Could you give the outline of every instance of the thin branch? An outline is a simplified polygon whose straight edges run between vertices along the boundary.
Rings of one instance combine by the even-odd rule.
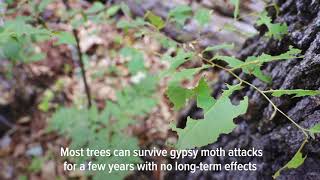
[[[212,66],[217,67],[227,72],[233,76],[241,82],[248,85],[249,86],[253,88],[259,92],[273,107],[273,108],[284,116],[291,122],[299,129],[303,132],[306,138],[308,138],[308,134],[307,132],[308,130],[302,127],[297,123],[290,117],[277,107],[265,93],[261,90],[252,84],[242,79],[237,75],[230,69],[228,69],[224,67],[214,63],[211,61],[207,59],[202,57],[203,56],[199,56],[202,60],[212,65]]]
[[[88,84],[86,76],[86,71],[84,66],[83,57],[80,46],[80,40],[78,36],[78,31],[75,29],[73,29],[73,34],[76,40],[76,44],[77,52],[79,60],[79,63],[81,71],[82,78],[84,83],[85,89],[86,94],[88,103],[88,107],[89,109],[92,105],[92,100],[90,90],[89,84]]]
[[[86,75],[86,71],[84,66],[83,57],[80,46],[80,40],[78,34],[78,30],[73,28],[72,31],[74,38],[75,36],[76,43],[76,47],[79,60],[80,70],[81,68],[81,73],[85,88],[86,95],[87,97],[88,105],[87,105],[89,109],[92,105],[92,100],[90,90],[90,88],[88,84]],[[68,11],[72,9],[71,8],[68,2],[68,0],[63,0],[63,2],[65,6]]]

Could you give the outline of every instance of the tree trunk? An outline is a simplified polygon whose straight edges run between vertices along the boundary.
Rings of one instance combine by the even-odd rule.
[[[243,117],[236,120],[238,125],[231,134],[221,135],[216,143],[203,147],[203,149],[214,149],[221,147],[226,150],[237,148],[247,149],[254,148],[263,150],[263,157],[200,157],[195,160],[189,159],[177,160],[181,163],[195,163],[203,162],[208,164],[213,163],[221,163],[222,165],[234,161],[241,163],[256,163],[258,168],[257,171],[222,171],[218,172],[208,171],[198,171],[195,173],[176,171],[168,174],[166,179],[241,179],[245,180],[252,179],[272,179],[272,175],[280,168],[286,164],[293,156],[303,141],[303,133],[300,131],[282,115],[278,114],[271,120],[270,119],[273,112],[272,106],[256,91],[250,87],[246,87],[240,92],[236,94],[231,98],[233,102],[237,102],[245,95],[249,97],[250,102],[247,114]],[[320,0],[280,0],[276,2],[280,8],[280,13],[275,21],[287,23],[289,30],[289,34],[280,41],[272,39],[268,40],[263,37],[264,27],[260,28],[260,35],[249,39],[245,42],[242,49],[239,53],[239,58],[244,60],[247,56],[258,55],[264,53],[275,55],[283,53],[291,46],[301,49],[304,58],[269,63],[263,67],[265,73],[270,75],[273,80],[272,85],[267,85],[254,78],[241,74],[239,75],[261,89],[319,89],[320,85]],[[320,122],[320,96],[313,97],[293,98],[287,96],[279,98],[272,98],[273,102],[296,122],[303,127],[308,128]],[[314,140],[310,140],[303,150],[303,154],[308,156],[303,165],[296,169],[288,170],[284,170],[278,179],[288,179],[292,180],[311,179],[319,179],[320,175],[320,145],[318,136]],[[225,72],[220,72],[220,82],[214,85],[214,96],[218,97],[224,87],[224,82],[233,83],[233,84],[238,82]],[[200,116],[194,105],[186,115],[180,118],[184,122],[187,116]],[[269,12],[275,16],[275,12],[271,8]]]

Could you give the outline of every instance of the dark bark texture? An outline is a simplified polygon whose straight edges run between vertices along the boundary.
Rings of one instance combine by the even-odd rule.
[[[181,163],[196,163],[203,162],[208,164],[213,163],[218,163],[225,164],[235,160],[239,163],[257,163],[258,171],[222,171],[218,172],[208,171],[197,171],[196,173],[186,172],[172,172],[167,175],[167,179],[238,179],[242,180],[271,179],[274,173],[291,159],[303,141],[303,133],[300,131],[282,115],[278,113],[271,121],[270,118],[274,110],[270,104],[256,91],[250,87],[246,87],[240,92],[233,95],[231,99],[235,103],[245,96],[249,96],[250,102],[247,114],[240,118],[236,119],[237,126],[232,133],[225,135],[221,135],[216,143],[203,147],[203,149],[215,149],[220,146],[226,150],[237,148],[247,149],[254,148],[262,149],[264,153],[263,157],[200,157],[195,160],[189,159],[185,159],[177,160]],[[320,89],[320,0],[280,0],[276,2],[280,7],[280,14],[274,21],[287,23],[289,30],[289,34],[280,41],[272,39],[267,39],[263,37],[265,27],[260,27],[260,35],[247,40],[238,55],[239,58],[244,59],[248,56],[257,55],[264,53],[275,55],[284,53],[291,45],[302,50],[303,59],[295,59],[278,62],[269,63],[263,67],[265,73],[270,75],[274,82],[270,85],[263,83],[256,79],[240,73],[240,76],[253,84],[263,90],[272,89]],[[273,102],[296,122],[307,129],[315,124],[320,122],[320,96],[298,98],[294,98],[287,96],[279,98],[272,97]],[[296,169],[284,170],[278,179],[285,180],[320,179],[320,144],[318,135],[314,140],[310,140],[303,150],[303,154],[308,156],[303,165]],[[213,86],[214,92],[214,96],[217,97],[221,94],[221,89],[225,88],[224,81],[233,84],[238,83],[235,79],[225,72],[220,72],[220,81]],[[180,127],[184,124],[187,116],[197,117],[200,118],[201,114],[193,105],[180,119]],[[275,17],[275,12],[269,8],[269,13]]]

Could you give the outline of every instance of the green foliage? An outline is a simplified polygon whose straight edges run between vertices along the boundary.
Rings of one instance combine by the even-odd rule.
[[[281,90],[274,90],[264,91],[267,93],[272,93],[272,96],[279,97],[283,95],[295,95],[292,97],[296,97],[311,96],[320,95],[320,91],[318,90],[305,90],[301,89],[287,90],[283,90],[279,89]]]
[[[60,108],[53,115],[48,128],[64,135],[71,140],[70,147],[74,149],[89,147],[93,149],[121,149],[125,148],[130,150],[139,149],[137,139],[130,136],[123,131],[137,118],[145,115],[150,112],[152,108],[156,106],[156,102],[153,96],[158,79],[148,75],[140,83],[123,89],[116,94],[117,101],[107,101],[105,109],[99,111],[97,107],[93,105],[89,110],[79,107]],[[194,120],[189,117],[185,129],[173,128],[177,132],[179,137],[177,147],[183,149],[203,146],[216,141],[220,134],[231,132],[235,126],[233,119],[247,112],[248,100],[246,96],[237,106],[232,104],[229,98],[230,94],[242,88],[240,84],[229,86],[216,101],[211,95],[211,89],[204,78],[200,80],[197,86],[192,89],[183,88],[180,84],[181,80],[190,79],[196,74],[211,66],[205,65],[195,68],[184,69],[183,65],[191,60],[196,56],[196,52],[188,52],[184,49],[177,47],[185,45],[156,34],[152,31],[153,37],[158,39],[164,48],[173,49],[174,53],[168,52],[161,58],[170,62],[170,67],[161,75],[170,77],[166,94],[177,110],[183,108],[190,99],[195,98],[198,106],[204,113],[204,119]],[[76,40],[73,34],[69,32],[56,32],[46,29],[45,22],[38,24],[42,19],[35,19],[53,0],[45,0],[38,3],[32,0],[30,3],[31,17],[17,17],[11,20],[7,20],[0,28],[0,58],[6,58],[15,63],[20,62],[30,62],[42,59],[46,56],[39,49],[35,44],[53,38],[57,39],[56,44],[76,45]],[[166,20],[149,11],[145,14],[145,19],[139,18],[133,19],[129,7],[123,2],[119,5],[114,5],[108,8],[100,2],[95,2],[89,9],[71,9],[61,18],[74,28],[85,27],[86,22],[90,21],[99,24],[105,23],[107,19],[121,10],[126,17],[117,22],[117,27],[127,32],[131,27],[141,31],[134,36],[146,35],[151,24],[159,30],[164,28],[167,22],[173,22],[182,27],[188,19],[193,17],[201,27],[209,23],[211,10],[203,9],[196,10],[193,14],[192,8],[186,5],[181,5],[171,9]],[[227,69],[231,74],[234,69],[241,69],[245,73],[253,75],[266,83],[271,83],[271,78],[262,72],[261,67],[264,63],[295,58],[301,51],[291,47],[288,52],[275,56],[265,54],[249,57],[244,61],[228,56],[215,56],[212,60],[223,60],[233,69]],[[136,49],[129,47],[123,47],[119,54],[129,60],[127,66],[132,75],[145,70],[143,54]],[[258,25],[265,25],[268,29],[267,36],[279,39],[288,32],[287,24],[272,23],[272,19],[268,17],[267,12],[262,12],[257,22]],[[135,163],[141,160],[134,157],[101,157],[92,159],[91,157],[71,158],[71,160],[78,162],[94,161],[96,163]],[[292,95],[296,97],[319,95],[319,91],[297,89],[295,90],[282,90],[258,91],[262,93],[272,93],[273,96]],[[306,157],[301,156],[301,147],[291,160],[274,175],[278,176],[283,168],[297,168],[303,163]],[[40,110],[47,112],[51,107],[51,102],[54,97],[54,92],[49,90],[44,93],[42,100],[38,106]],[[200,53],[234,48],[234,44],[223,44],[208,47]],[[28,169],[36,173],[41,167],[43,159],[35,158]],[[121,179],[129,173],[121,171],[108,174],[108,179]],[[235,6],[234,15],[235,20],[239,17],[240,0],[229,0]],[[308,130],[310,136],[314,138],[314,134],[320,132],[320,125],[316,124]],[[87,172],[91,175],[94,175],[94,179],[105,179],[105,172]],[[237,29],[233,26],[228,29],[235,30]],[[304,132],[306,131],[297,125]],[[228,26],[223,29],[227,30]]]
[[[216,141],[220,134],[224,133],[228,133],[232,131],[235,126],[233,119],[238,116],[245,113],[247,111],[248,103],[248,99],[247,97],[236,106],[231,103],[229,97],[234,91],[241,89],[241,84],[232,86],[228,86],[228,90],[225,90],[221,96],[218,100],[206,99],[211,102],[205,102],[205,106],[207,110],[204,113],[204,119],[198,120],[194,120],[189,117],[188,118],[186,126],[184,129],[177,128],[173,128],[173,130],[177,131],[179,137],[177,145],[177,148],[182,149],[187,149],[191,148],[204,146],[208,144],[213,143]],[[203,92],[200,94],[207,94],[207,90],[204,90],[202,86],[201,90],[197,92]],[[206,100],[203,97],[202,100]]]
[[[316,124],[314,126],[309,129],[309,134],[314,140],[315,138],[315,134],[320,133],[320,123]]]
[[[84,148],[88,147],[92,149],[108,149],[112,150],[119,149],[124,149],[133,150],[139,148],[138,143],[136,138],[131,137],[123,132],[124,129],[134,122],[134,118],[142,116],[149,112],[156,106],[156,102],[153,96],[156,86],[155,77],[150,75],[139,83],[139,84],[127,87],[117,93],[117,102],[106,101],[106,108],[99,112],[96,106],[93,106],[89,109],[83,109],[74,107],[66,108],[61,108],[54,113],[49,124],[49,131],[56,131],[60,134],[64,135],[71,140],[70,149],[76,149]],[[141,160],[137,157],[122,157],[112,156],[110,157],[97,157],[93,160],[92,157],[75,157],[69,158],[77,163],[83,163],[87,161],[104,164],[107,163],[136,163]],[[113,179],[121,179],[126,176],[129,172],[115,171],[111,174],[108,174],[108,177],[113,177]],[[87,172],[90,174],[94,174],[94,179],[105,179],[106,172],[100,171],[98,172]]]
[[[188,61],[192,58],[194,54],[191,52],[186,52],[182,49],[178,49],[177,54],[177,55],[173,57],[169,56],[164,57],[170,62],[170,67],[168,71],[172,72],[173,71],[174,71],[181,65]]]
[[[174,108],[177,110],[178,110],[185,106],[187,102],[187,100],[193,96],[193,91],[188,89],[183,88],[178,85],[177,85],[171,84],[173,85],[169,85],[167,90],[166,93],[171,102],[174,104]]]
[[[28,180],[28,177],[24,175],[19,175],[18,178],[18,180]]]
[[[165,23],[160,16],[155,15],[153,12],[149,11],[145,14],[145,18],[153,25],[159,30],[163,28],[165,25]]]
[[[178,23],[178,25],[184,25],[186,20],[192,16],[192,8],[186,5],[180,5],[176,7],[172,9],[171,9],[168,15],[168,18],[172,20],[173,21]]]
[[[39,105],[38,106],[39,109],[44,112],[48,112],[48,111],[50,108],[50,104],[54,97],[54,93],[50,90],[46,90],[44,93],[43,97]]]
[[[113,5],[107,9],[106,14],[109,16],[113,16],[122,8],[118,5]]]
[[[195,96],[197,96],[198,102],[199,107],[201,108],[206,106],[207,102],[205,102],[201,101],[205,98],[209,98],[205,101],[210,101],[211,97],[209,92],[208,94],[208,89],[206,89],[208,86],[205,81],[206,80],[202,79],[199,81],[199,85],[194,89],[189,89],[183,88],[179,85],[179,81],[183,80],[184,79],[190,78],[195,74],[201,69],[203,69],[203,67],[200,68],[186,69],[181,71],[181,72],[176,73],[173,77],[174,77],[170,82],[167,89],[166,94],[171,102],[173,103],[175,109],[178,110],[185,106],[189,99]]]
[[[39,2],[34,1],[36,0],[29,0],[31,10],[31,14],[32,12],[33,16],[37,16],[39,13],[43,12],[48,5],[53,1],[51,0],[42,0]]]
[[[307,156],[303,157],[303,156],[300,150],[298,151],[297,151],[293,158],[283,167],[273,175],[274,180],[277,176],[278,178],[282,170],[286,168],[290,169],[297,168],[303,164],[305,159],[306,159]]]
[[[44,158],[40,157],[33,157],[33,158],[30,165],[28,166],[28,170],[32,172],[39,172],[41,169],[44,163]]]
[[[194,90],[194,94],[196,95],[197,106],[200,108],[202,108],[204,112],[206,112],[214,105],[216,101],[211,95],[211,89],[203,77],[199,82],[198,85]]]
[[[222,60],[228,63],[228,65],[234,69],[238,69],[241,68],[244,72],[248,74],[252,74],[258,78],[262,81],[267,83],[271,83],[271,78],[263,73],[261,69],[260,69],[263,63],[274,61],[284,60],[297,58],[295,54],[300,54],[301,50],[290,47],[290,49],[286,52],[282,54],[276,56],[272,56],[267,54],[263,54],[259,56],[251,56],[247,58],[244,62],[236,58],[228,56],[216,56],[212,59],[217,60]]]
[[[267,26],[268,30],[267,35],[269,37],[274,37],[276,39],[281,39],[283,35],[287,34],[288,32],[288,28],[286,24],[277,23],[273,24],[272,21],[272,19],[267,15],[267,11],[266,13],[265,11],[261,13],[257,22],[257,25],[263,25],[263,24]]]
[[[86,11],[87,14],[91,14],[99,12],[105,9],[105,5],[100,2],[96,1],[97,2],[94,2],[92,6]]]
[[[131,17],[131,13],[130,9],[127,4],[126,5],[123,1],[122,3],[121,1],[120,8],[124,14],[128,17]]]
[[[144,65],[144,61],[143,54],[139,51],[136,49],[129,47],[125,47],[120,50],[120,55],[122,55],[124,57],[129,58],[128,67],[130,73],[134,74],[140,71],[143,71],[145,66]]]
[[[38,52],[37,48],[33,44],[37,42],[41,42],[50,39],[52,35],[50,31],[43,28],[36,28],[30,25],[29,19],[25,17],[18,17],[13,20],[7,20],[0,28],[0,57],[9,59],[15,62],[31,62],[40,60],[46,57],[44,53]]]
[[[210,10],[202,8],[198,9],[195,13],[195,16],[194,17],[200,25],[204,26],[205,25],[209,23],[210,22],[211,12]]]
[[[116,27],[122,29],[126,31],[129,29],[143,27],[145,25],[147,25],[147,21],[146,23],[143,19],[139,18],[136,18],[136,19],[132,21],[124,20],[120,20],[117,24],[116,26],[118,26]]]
[[[171,80],[169,81],[169,85],[174,84],[176,84],[183,80],[191,80],[194,75],[200,72],[200,71],[209,67],[208,65],[204,65],[202,66],[197,68],[183,69],[180,71],[174,72],[169,76],[171,76]]]
[[[297,152],[296,153],[292,159],[288,162],[287,166],[289,169],[292,168],[296,168],[303,164],[303,163],[306,158],[306,155],[304,158],[301,152],[299,151]]]
[[[56,32],[55,35],[56,38],[57,36],[57,40],[56,45],[67,44],[72,45],[76,45],[76,40],[73,34],[69,32]]]

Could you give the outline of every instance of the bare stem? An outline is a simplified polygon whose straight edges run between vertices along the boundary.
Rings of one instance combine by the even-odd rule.
[[[86,96],[87,96],[88,106],[87,104],[88,110],[92,105],[92,100],[90,90],[90,88],[88,84],[86,75],[86,71],[84,66],[83,57],[80,46],[80,40],[78,35],[78,31],[77,30],[73,28],[72,31],[74,38],[75,36],[76,43],[76,47],[79,60],[80,70],[81,68],[81,73],[85,88]],[[71,10],[71,8],[68,2],[68,0],[63,0],[63,2],[67,10]]]

